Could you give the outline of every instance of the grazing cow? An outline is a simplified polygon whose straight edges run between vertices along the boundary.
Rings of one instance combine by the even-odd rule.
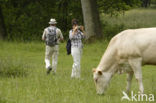
[[[142,80],[142,71],[141,66],[149,64],[156,65],[156,28],[142,28],[140,29],[132,29],[123,31],[119,33],[119,34],[112,38],[100,62],[97,68],[93,70],[93,76],[96,87],[96,90],[98,94],[103,94],[105,91],[113,75],[117,72],[123,72],[123,71],[127,73],[127,85],[126,92],[129,92],[130,90],[131,82],[133,75],[134,74],[137,81],[138,81],[139,87],[140,92],[143,93],[144,90]]]

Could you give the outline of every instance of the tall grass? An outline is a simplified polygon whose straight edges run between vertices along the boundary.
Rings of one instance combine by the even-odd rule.
[[[156,9],[150,9],[152,8],[147,9],[143,9],[142,8],[138,9],[133,9],[129,11],[124,12],[126,13],[120,15],[116,17],[111,17],[108,15],[103,14],[102,13],[101,18],[103,25],[103,29],[104,35],[107,39],[107,37],[110,38],[118,33],[123,30],[127,29],[144,28],[152,27],[156,27],[156,19],[155,21],[156,15]]]
[[[28,71],[27,69],[29,65],[21,62],[20,60],[15,60],[17,61],[10,59],[12,58],[8,58],[2,59],[1,57],[0,62],[0,77],[17,77],[22,76],[22,77],[27,75]]]

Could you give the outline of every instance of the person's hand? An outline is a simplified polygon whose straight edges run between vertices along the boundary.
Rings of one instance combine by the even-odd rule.
[[[62,44],[64,41],[64,39],[63,38],[59,38],[59,40]]]
[[[84,32],[84,26],[81,25],[80,28],[81,31]]]
[[[73,28],[72,35],[73,35],[77,34],[75,32],[77,31],[78,27],[78,26],[76,26]]]
[[[77,31],[78,27],[79,26],[75,26],[73,30],[74,32]]]
[[[43,37],[42,36],[42,40],[45,41],[45,38]]]

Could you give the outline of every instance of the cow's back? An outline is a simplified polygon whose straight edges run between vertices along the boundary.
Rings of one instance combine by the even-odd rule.
[[[120,58],[127,59],[131,57],[142,57],[143,63],[146,64],[156,64],[156,33],[156,28],[143,28],[141,29],[136,29],[126,30],[120,33],[114,37],[112,39],[109,45],[109,47],[111,47],[116,48],[116,52],[119,59]]]

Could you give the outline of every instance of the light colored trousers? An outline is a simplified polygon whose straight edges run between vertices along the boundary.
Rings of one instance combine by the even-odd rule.
[[[59,50],[59,46],[57,45],[53,46],[55,47],[51,47],[47,45],[46,46],[45,55],[45,59],[46,69],[51,66],[50,61],[51,63],[51,57],[52,59],[52,71],[55,72],[56,72],[58,59]]]
[[[81,69],[80,65],[81,61],[82,49],[83,48],[73,47],[71,49],[71,54],[73,58],[73,64],[72,69],[71,78],[80,78],[81,74]]]

